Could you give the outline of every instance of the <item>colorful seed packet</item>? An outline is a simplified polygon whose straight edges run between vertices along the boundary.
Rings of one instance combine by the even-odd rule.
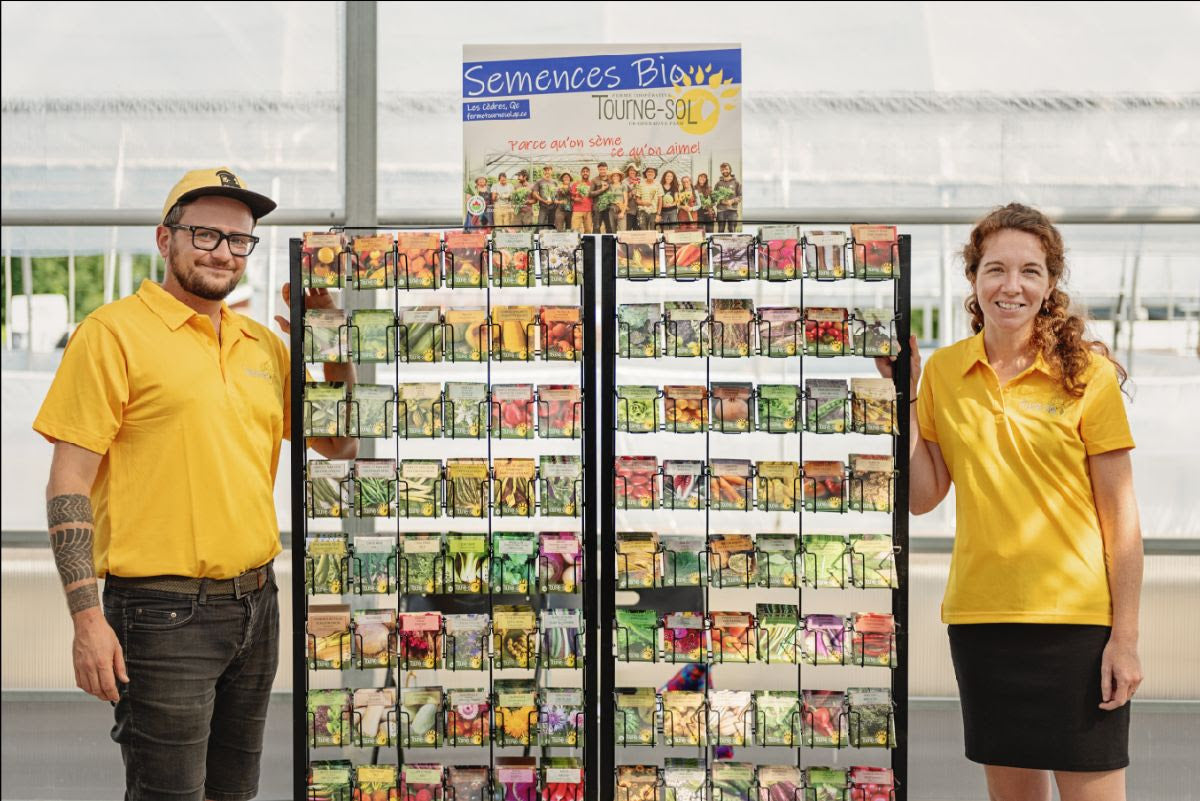
[[[852,378],[850,383],[852,416],[851,425],[853,431],[866,434],[890,434],[899,433],[896,417],[896,388],[890,379]]]
[[[547,286],[575,285],[580,282],[583,271],[583,258],[580,245],[581,239],[577,232],[566,232],[547,231],[539,233],[539,251],[542,262],[542,281]]]
[[[581,744],[584,730],[584,706],[582,689],[572,688],[548,688],[543,693],[538,724],[540,744],[544,746],[559,746],[574,747]]]
[[[309,746],[314,747],[339,746],[349,743],[348,721],[350,714],[350,695],[345,689],[333,690],[309,690],[307,696],[307,719]]]
[[[496,531],[492,536],[490,576],[494,593],[526,593],[534,586],[536,565],[535,553],[536,549],[535,535],[531,532],[504,532]]]
[[[844,801],[848,784],[848,774],[844,769],[821,767],[811,767],[806,769],[806,801]]]
[[[713,661],[717,663],[749,663],[754,661],[756,645],[754,616],[747,612],[710,612],[710,636]]]
[[[747,744],[748,733],[752,727],[752,693],[748,690],[713,690],[709,695],[708,734],[710,743],[719,746],[741,746]]]
[[[343,285],[346,269],[345,236],[339,232],[304,232],[301,253],[302,281],[303,287],[322,288],[337,288]]]
[[[845,624],[842,616],[829,614],[814,614],[804,617],[804,640],[803,653],[806,663],[814,665],[845,665]]]
[[[354,361],[361,363],[372,363],[391,362],[396,359],[396,342],[394,334],[396,327],[396,318],[391,309],[357,309],[351,312],[350,327],[347,334],[350,352],[353,356]]]
[[[855,308],[852,319],[852,354],[870,357],[883,357],[890,356],[896,351],[893,332],[894,312],[889,308]]]
[[[533,251],[534,245],[532,232],[495,231],[492,236],[491,264],[492,284],[496,287],[532,287],[534,280]]]
[[[756,605],[756,615],[758,623],[757,656],[759,662],[768,663],[796,664],[800,661],[799,636],[800,623],[797,606],[790,604],[761,604]]]
[[[804,790],[803,775],[801,768],[790,765],[761,765],[758,771],[758,785],[762,801],[807,801],[803,794]]]
[[[442,591],[443,558],[442,553],[442,535],[438,533],[406,533],[401,536],[397,570],[397,581],[398,589],[401,594],[428,594]]]
[[[617,662],[657,662],[656,633],[658,619],[654,610],[645,610],[618,608],[616,611],[614,641]]]
[[[670,690],[662,692],[662,726],[665,745],[673,746],[694,746],[706,744],[706,736],[705,693],[700,691],[680,690]]]
[[[703,431],[708,422],[708,388],[703,385],[668,385],[663,387],[664,396],[663,401],[665,428],[676,433],[695,433]]]
[[[352,764],[347,760],[310,760],[306,792],[306,796],[317,801],[351,801],[351,777],[353,770]]]
[[[615,565],[618,589],[642,589],[655,587],[658,576],[656,572],[658,544],[658,536],[656,532],[618,532],[616,536],[616,558]]]
[[[345,428],[345,406],[348,396],[346,385],[342,382],[306,382],[304,388],[304,437],[333,437],[342,435]]]
[[[711,323],[708,328],[707,345],[706,352],[711,356],[733,358],[747,357],[750,353],[754,320],[754,308],[752,299],[713,298],[712,303]]]
[[[303,348],[306,361],[310,363],[332,363],[349,361],[349,349],[347,320],[345,310],[333,309],[310,308],[304,312],[304,325]]]
[[[848,391],[846,381],[838,379],[806,379],[805,384],[805,416],[804,425],[806,431],[824,434],[844,433],[847,428],[847,405]]]
[[[433,363],[441,360],[442,332],[441,309],[437,306],[401,307],[397,312],[396,325],[396,357],[398,361],[406,363]]]
[[[491,358],[500,361],[530,361],[536,352],[537,325],[536,320],[537,313],[535,307],[528,305],[498,305],[491,308]]]
[[[443,801],[443,765],[436,763],[411,763],[400,766],[400,795],[398,801]]]
[[[454,801],[489,801],[490,797],[489,776],[489,766],[448,766],[447,771],[447,779],[446,783],[448,798]]]
[[[395,517],[397,513],[397,478],[396,463],[394,459],[358,459],[353,463],[354,487],[354,512],[356,517]]]
[[[470,458],[450,458],[446,464],[446,508],[450,516],[482,518],[486,516],[489,496],[489,471],[486,459]]]
[[[710,534],[708,540],[710,585],[718,588],[741,587],[750,587],[755,583],[757,568],[754,539],[751,535],[741,534]]]
[[[754,272],[754,235],[736,233],[734,234],[716,234],[709,237],[709,252],[712,265],[712,275],[715,279],[725,281],[737,281],[748,280]]]
[[[662,315],[662,307],[660,303],[618,304],[617,311],[618,356],[625,358],[653,358],[657,356],[659,347],[658,331]]]
[[[847,321],[848,313],[846,308],[820,307],[804,307],[805,339],[804,355],[813,355],[819,357],[845,356],[849,354],[850,327]]]
[[[407,688],[401,689],[400,702],[400,710],[399,743],[402,748],[432,748],[441,747],[443,741],[442,708],[443,697],[442,688],[436,687]]]
[[[488,549],[486,534],[464,533],[447,533],[446,539],[450,579],[446,587],[451,594],[479,594],[488,592],[488,577],[487,573]]]
[[[658,769],[655,765],[617,765],[617,801],[660,801]]]
[[[396,592],[398,568],[397,549],[397,541],[395,536],[356,535],[353,544],[353,567],[350,579],[356,591],[360,594],[388,594]]]
[[[549,609],[541,611],[541,640],[540,659],[543,667],[550,668],[576,669],[581,667],[583,658],[581,637],[582,625],[582,617],[579,609]]]
[[[897,589],[899,585],[896,572],[894,544],[890,534],[851,534],[849,539],[851,582],[854,586],[865,589]]]
[[[448,231],[445,235],[445,248],[443,252],[446,285],[452,288],[485,288],[488,273],[487,256],[487,233]]]
[[[685,612],[666,613],[663,618],[663,647],[664,661],[674,663],[704,662],[705,645],[705,618],[702,612]]]
[[[441,508],[441,485],[442,465],[439,460],[417,459],[408,459],[400,461],[396,490],[399,514],[405,517],[434,518],[438,516]]]
[[[894,796],[894,781],[892,769],[864,766],[852,766],[850,772],[851,785],[849,801],[890,801]]]
[[[533,516],[535,504],[534,487],[536,468],[536,461],[531,458],[498,458],[494,460],[493,505],[494,512],[498,517],[513,516]]]
[[[573,594],[577,592],[579,587],[579,573],[582,569],[582,548],[578,532],[543,532],[539,534],[539,564],[538,568],[540,591],[544,593],[558,593]]]
[[[396,649],[398,666],[403,670],[436,669],[442,660],[441,647],[442,617],[439,612],[402,612],[397,615]]]
[[[806,586],[817,588],[835,588],[844,589],[846,585],[847,544],[841,534],[807,534],[802,536],[802,549],[803,579]]]
[[[752,796],[755,780],[755,772],[754,765],[750,763],[718,761],[712,764],[712,783],[714,795],[722,801],[752,801]]]
[[[350,392],[350,397],[348,421],[349,436],[362,438],[391,437],[395,430],[395,414],[397,409],[396,390],[392,385],[370,384],[356,384]]]
[[[579,495],[582,488],[583,471],[581,457],[577,455],[548,455],[544,454],[539,457],[539,472],[541,480],[541,492],[540,515],[545,516],[557,516],[578,517],[580,512]]]
[[[762,355],[774,358],[784,358],[796,356],[802,351],[802,310],[797,307],[760,307],[758,327],[760,351]]]
[[[701,565],[705,544],[703,537],[687,535],[665,535],[661,537],[659,574],[661,587],[702,587]]]
[[[442,422],[441,418],[442,404],[441,385],[434,382],[422,382],[418,383],[400,383],[397,387],[397,434],[404,439],[437,437],[441,435]]]
[[[499,792],[495,797],[498,801],[537,801],[537,776],[536,759],[521,757],[497,757],[495,763],[496,786]]]
[[[844,478],[845,463],[838,461],[805,461],[803,466],[804,506],[805,511],[820,511],[843,512]]]
[[[562,438],[573,439],[578,438],[582,435],[583,412],[582,394],[579,385],[551,384],[537,386],[537,408],[538,438]]]
[[[490,433],[493,438],[533,439],[534,433],[534,384],[493,384],[491,394],[491,420]]]
[[[705,508],[705,499],[704,462],[697,460],[663,460],[663,508],[675,510],[695,510]]]
[[[702,340],[706,321],[709,315],[707,305],[702,301],[665,301],[664,306],[664,322],[665,344],[663,355],[671,357],[699,357],[702,353]]]
[[[617,509],[654,509],[658,507],[657,475],[658,469],[657,459],[652,456],[619,456],[616,461],[614,482],[615,486],[615,501]]]
[[[664,761],[663,774],[663,801],[709,801],[706,794],[707,784],[707,774],[704,761],[700,759],[667,757]]]
[[[439,286],[441,277],[442,247],[440,235],[435,232],[402,232],[397,233],[397,286],[402,289],[435,289]]]
[[[798,585],[798,539],[796,535],[783,533],[759,533],[755,539],[757,554],[757,583],[759,587],[791,588]]]
[[[464,746],[479,746],[489,741],[491,729],[489,722],[491,706],[487,691],[480,688],[447,690],[447,724],[446,738],[448,745],[453,747]]]
[[[896,648],[895,625],[893,615],[882,613],[854,613],[852,620],[851,655],[852,663],[861,666],[871,666],[894,667],[897,661]]]
[[[583,350],[583,340],[584,330],[582,320],[582,309],[577,306],[543,306],[539,315],[542,359],[549,361],[576,361]]]
[[[499,605],[494,607],[493,622],[494,641],[493,645],[494,663],[498,669],[523,668],[532,668],[535,663],[537,642],[536,633],[537,623],[533,609],[527,605]]]
[[[340,535],[306,537],[305,546],[306,564],[305,585],[307,594],[329,594],[340,595],[347,587],[348,581],[346,559],[348,550],[345,538]]]
[[[750,383],[717,382],[712,384],[711,401],[711,430],[726,433],[743,433],[753,430],[752,419],[753,409],[752,400],[753,388]]]
[[[849,741],[852,748],[895,748],[894,717],[891,694],[889,688],[851,688],[847,689],[847,702],[849,709],[847,717]]]
[[[759,278],[768,281],[786,281],[795,279],[799,276],[798,264],[803,264],[800,245],[800,231],[798,226],[765,226],[760,230],[759,269]]]
[[[495,679],[494,684],[494,698],[495,740],[497,746],[520,745],[538,744],[538,712],[539,702],[536,684],[533,679]]]
[[[448,361],[481,362],[487,360],[489,340],[486,310],[481,307],[447,309],[444,314],[445,355]]]
[[[756,711],[756,740],[758,745],[770,747],[795,747],[801,742],[802,732],[802,725],[799,694],[795,691],[767,690],[759,690],[754,692],[754,703]]]
[[[446,382],[444,396],[447,436],[454,438],[482,438],[486,432],[488,416],[487,407],[487,384],[482,382]]]
[[[619,746],[653,745],[655,741],[657,700],[655,690],[650,687],[626,688],[617,687],[615,691],[615,739]]]
[[[309,669],[314,670],[331,669],[340,670],[350,662],[352,641],[350,624],[351,616],[349,605],[341,604],[310,605],[308,609],[308,619],[306,628],[307,654]]]
[[[799,478],[800,467],[798,462],[790,461],[759,461],[756,466],[757,482],[757,505],[760,510],[769,511],[797,511],[801,485]]]
[[[347,460],[312,460],[307,463],[308,518],[337,518],[350,516],[350,474],[351,462]]]
[[[840,280],[847,277],[845,254],[847,240],[846,231],[814,230],[804,232],[805,276],[818,280]]]
[[[654,278],[658,273],[658,250],[659,234],[655,231],[628,231],[617,233],[617,278],[642,279]]]
[[[616,413],[618,430],[630,433],[651,433],[657,430],[659,417],[658,402],[659,391],[657,386],[644,386],[624,385],[617,387]]]
[[[851,225],[851,232],[853,239],[854,265],[854,277],[867,280],[887,280],[899,276],[896,226],[884,225]]]
[[[541,769],[542,797],[543,801],[584,801],[584,781],[582,764],[579,759],[572,757],[545,757],[542,762]],[[546,736],[543,731],[543,742]]]
[[[797,424],[798,399],[800,394],[799,388],[794,385],[764,384],[757,387],[757,414],[756,427],[758,431],[781,434],[795,431]]]
[[[445,667],[449,670],[484,670],[487,654],[487,631],[489,620],[487,612],[473,614],[452,614],[444,616],[445,638]]]
[[[703,276],[703,251],[706,235],[701,231],[667,231],[664,236],[665,241],[664,250],[666,277],[676,279],[695,279]]]
[[[861,454],[850,454],[850,468],[848,508],[852,510],[887,512],[892,510],[894,459],[889,455]]]
[[[353,612],[354,624],[352,642],[352,649],[356,665],[360,669],[386,668],[392,666],[392,654],[396,647],[397,635],[396,630],[397,622],[395,609],[358,609]]]
[[[712,509],[722,510],[748,511],[752,504],[751,462],[747,460],[733,459],[715,459],[710,462],[709,471],[709,502]]]
[[[806,690],[802,690],[802,713],[804,732],[804,744],[809,747],[839,747],[844,743],[845,737],[844,692],[831,690]]]
[[[398,721],[395,710],[396,700],[396,688],[361,688],[354,691],[353,698],[353,712],[351,717],[352,737],[353,742],[360,747],[375,745],[380,746],[390,746],[395,744],[397,735]]]

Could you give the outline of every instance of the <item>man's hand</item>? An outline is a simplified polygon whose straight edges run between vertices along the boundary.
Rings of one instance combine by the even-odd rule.
[[[305,309],[333,309],[337,307],[333,297],[327,288],[308,288],[306,292]],[[275,320],[285,335],[290,335],[290,318],[280,315],[275,315]],[[285,307],[290,309],[290,283],[284,283],[282,289],[282,296]]]
[[[1102,702],[1098,707],[1109,712],[1117,709],[1132,699],[1143,679],[1143,674],[1135,645],[1111,637],[1103,652],[1101,671],[1101,686]]]
[[[121,646],[113,630],[97,606],[75,614],[73,618],[75,631],[72,650],[76,684],[87,693],[100,699],[115,702],[120,700],[116,681],[129,683]]]

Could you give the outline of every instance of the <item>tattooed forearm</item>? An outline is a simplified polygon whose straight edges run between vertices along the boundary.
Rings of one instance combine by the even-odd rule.
[[[89,583],[69,591],[66,595],[70,614],[74,614],[83,610],[99,606],[99,597],[96,583]]]
[[[95,577],[93,550],[93,531],[89,528],[68,528],[50,533],[51,544],[58,570],[64,587],[76,582]]]
[[[52,529],[66,523],[92,523],[93,519],[91,506],[89,497],[81,494],[58,495],[47,502],[47,509],[48,527]]]

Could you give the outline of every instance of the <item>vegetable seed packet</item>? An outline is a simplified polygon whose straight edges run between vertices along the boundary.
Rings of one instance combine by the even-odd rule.
[[[580,251],[580,235],[576,232],[559,232],[549,231],[539,233],[539,244],[541,257],[545,260],[542,266],[543,283],[548,286],[573,285],[579,283],[582,272],[582,255]]]
[[[726,281],[737,281],[750,279],[753,270],[754,248],[754,236],[749,234],[717,234],[710,237],[709,250],[712,266],[712,274],[715,279]]]
[[[472,458],[452,458],[447,460],[446,470],[447,488],[447,508],[450,516],[481,517],[486,516],[489,493],[488,487],[489,473],[486,459]]]
[[[643,279],[656,277],[658,270],[658,248],[659,234],[655,231],[628,231],[617,233],[617,278]]]
[[[641,303],[639,304],[620,304],[617,308],[618,342],[618,356],[626,358],[652,358],[658,356],[658,330],[663,307],[658,303]]]
[[[802,538],[802,549],[803,579],[806,586],[817,588],[846,588],[846,543],[841,534],[805,534]]]
[[[445,387],[445,401],[448,435],[454,438],[482,438],[485,434],[488,416],[487,407],[487,384],[482,382],[446,382]]]
[[[845,465],[839,461],[805,461],[803,467],[804,499],[804,509],[808,511],[822,511],[841,512],[843,508],[843,497],[844,491],[843,480]]]
[[[443,731],[441,710],[443,697],[441,687],[425,687],[401,689],[399,739],[402,748],[432,748],[441,747],[443,739]]]
[[[705,766],[702,760],[691,758],[676,758],[668,757],[664,760],[663,777],[663,787],[664,801],[707,801],[706,789],[707,781]]]
[[[804,733],[804,744],[810,747],[839,747],[843,744],[845,727],[843,712],[845,693],[841,691],[825,690],[802,690],[802,697]]]
[[[761,765],[758,771],[758,780],[760,796],[760,801],[793,801],[793,799],[802,799],[808,801],[803,795],[804,788],[803,779],[803,774],[800,768],[790,765]]]
[[[538,428],[538,436],[542,438],[576,438],[581,437],[583,408],[581,391],[579,385],[541,385],[537,388]]]
[[[351,314],[351,323],[347,335],[351,352],[355,361],[365,363],[392,362],[396,357],[396,343],[393,337],[393,331],[396,325],[396,319],[391,309],[356,309]]]
[[[710,585],[720,588],[753,586],[756,575],[756,556],[753,536],[744,534],[710,534],[708,540]]]
[[[398,497],[400,514],[405,517],[433,518],[438,516],[441,503],[441,462],[437,460],[409,459],[400,461],[396,493]]]
[[[820,357],[842,356],[849,354],[849,344],[850,332],[847,320],[848,314],[846,308],[819,307],[806,307],[804,311],[805,331],[805,340],[804,355],[814,355]]]
[[[304,437],[332,437],[342,435],[345,426],[344,414],[347,391],[345,382],[306,382],[304,390]]]
[[[532,516],[534,511],[534,483],[536,468],[535,460],[531,458],[498,458],[494,460],[493,507],[497,516]]]
[[[492,416],[491,425],[491,437],[530,439],[534,437],[534,384],[496,384],[492,386],[491,399]]]
[[[443,768],[441,764],[433,763],[413,763],[402,765],[400,769],[400,795],[398,801],[443,801]]]
[[[491,706],[487,691],[479,687],[469,689],[452,689],[447,691],[447,727],[446,738],[449,746],[478,746],[490,740],[489,717]]]
[[[616,714],[615,719],[615,737],[617,744],[622,746],[645,745],[653,745],[655,739],[657,698],[654,689],[650,687],[617,687],[615,691]]]
[[[893,482],[893,459],[890,455],[850,454],[850,468],[848,508],[852,510],[890,512],[892,508]]]
[[[524,361],[532,359],[536,349],[536,311],[533,306],[523,305],[493,306],[491,313],[492,331],[492,343],[491,352],[492,358],[502,361]]]
[[[656,632],[658,619],[654,611],[622,608],[617,608],[616,613],[616,631],[614,637],[617,662],[656,662],[657,649]]]
[[[760,307],[758,327],[760,352],[767,357],[782,358],[795,356],[801,351],[802,333],[802,313],[799,307]]]
[[[840,280],[846,278],[845,248],[847,239],[845,231],[813,230],[804,233],[805,251],[805,273],[807,277],[819,280]]]
[[[896,650],[895,623],[892,615],[883,613],[854,613],[852,620],[852,633],[851,644],[853,664],[861,666],[876,666],[891,667],[896,665]]]
[[[709,356],[726,357],[747,357],[750,353],[754,314],[753,300],[748,299],[714,298],[712,302],[711,322],[707,339],[707,351]]]
[[[769,433],[789,433],[796,430],[796,423],[799,393],[799,389],[796,385],[762,384],[757,388],[757,430]]]
[[[446,343],[445,348],[447,361],[483,362],[487,358],[489,343],[486,309],[479,307],[447,309],[444,314]]]
[[[804,643],[803,652],[806,662],[813,665],[845,665],[845,624],[842,616],[829,614],[815,614],[806,616],[804,620]]]
[[[799,478],[800,463],[789,461],[759,461],[757,465],[757,505],[760,510],[769,511],[794,511],[798,509],[797,498],[801,484]]]
[[[664,237],[665,268],[667,277],[678,279],[701,278],[703,269],[703,245],[705,241],[705,234],[701,231],[667,231]]]
[[[306,361],[312,363],[329,363],[349,361],[348,334],[346,311],[338,309],[307,309],[304,314],[304,330],[303,345]]]
[[[353,560],[354,570],[351,578],[356,589],[361,594],[387,594],[396,592],[398,567],[395,536],[384,536],[356,535],[353,543],[354,555]]]
[[[708,318],[708,307],[703,301],[665,301],[664,306],[664,324],[665,342],[663,355],[673,357],[699,357],[702,352],[702,340],[705,322]]]
[[[872,357],[890,356],[893,352],[893,311],[888,308],[859,308],[854,311],[852,327],[852,352],[856,355]]]
[[[703,431],[708,421],[707,407],[708,403],[708,388],[703,385],[694,385],[678,386],[668,385],[663,387],[664,397],[663,402],[665,423],[667,430],[677,433],[694,433]]]
[[[496,231],[492,236],[491,266],[492,284],[497,287],[528,287],[533,285],[534,275],[532,260],[533,236],[531,232]]]
[[[847,785],[847,771],[842,769],[823,767],[811,767],[806,770],[806,801],[844,801]]]
[[[884,280],[899,276],[896,226],[885,225],[851,225],[851,233],[853,238],[854,264],[854,277],[869,280]]]
[[[306,539],[306,556],[309,566],[306,570],[306,589],[309,594],[341,594],[347,583],[346,579],[345,558],[347,551],[346,539],[340,535],[311,537]]]
[[[352,283],[355,288],[362,290],[386,288],[392,286],[394,273],[393,250],[393,236],[389,233],[370,236],[355,236],[352,241]]]
[[[751,464],[750,460],[730,459],[715,459],[710,462],[709,473],[709,502],[712,509],[747,511],[751,508],[752,497],[751,476]]]
[[[799,694],[795,691],[759,690],[754,692],[754,702],[756,710],[756,727],[758,745],[770,747],[794,747],[801,742],[802,729]]]
[[[490,800],[489,775],[489,766],[448,766],[447,771],[447,790],[454,801],[486,801]]]
[[[333,760],[311,760],[309,766],[306,795],[314,801],[351,801],[351,782],[352,766],[349,761]]]
[[[704,707],[705,703],[705,692],[682,690],[669,690],[662,693],[662,706],[664,743],[671,746],[694,746],[706,743],[706,731]]]
[[[747,612],[711,612],[710,617],[710,628],[711,648],[715,663],[749,663],[754,661],[755,651],[754,624],[754,616]]]
[[[404,289],[434,289],[439,286],[441,273],[441,239],[438,233],[420,232],[397,232],[397,287]]]
[[[618,532],[616,536],[616,574],[619,589],[639,589],[656,587],[656,553],[658,549],[658,536],[656,532]]]
[[[485,534],[464,533],[448,533],[446,537],[449,570],[450,574],[448,585],[449,592],[453,594],[473,594],[486,593],[488,589],[487,563],[488,553],[487,539]]]
[[[349,482],[351,462],[347,460],[312,460],[307,463],[308,514],[309,518],[337,518],[349,516],[350,489]]]
[[[445,246],[444,255],[446,283],[450,288],[484,288],[487,281],[487,233],[448,231],[445,235]]]
[[[891,693],[888,688],[848,688],[846,696],[849,711],[847,716],[850,747],[861,748],[895,748],[895,737]]]
[[[659,416],[658,407],[658,386],[623,385],[617,387],[617,429],[629,433],[651,433],[657,430]]]
[[[658,768],[653,765],[617,765],[617,801],[660,801],[658,782]]]
[[[442,582],[442,537],[440,533],[407,533],[402,535],[397,571],[397,582],[400,594],[426,594],[443,591]]]
[[[712,419],[711,430],[727,433],[743,433],[752,430],[752,385],[748,383],[713,383],[711,397]]]
[[[851,534],[849,539],[851,582],[854,586],[866,589],[874,588],[887,589],[898,589],[898,579],[896,573],[893,540],[890,534]]]
[[[485,612],[476,614],[453,614],[445,616],[445,667],[449,670],[484,670],[487,648],[486,638],[489,618]]]
[[[752,693],[747,690],[715,690],[710,693],[709,700],[708,740],[715,745],[741,746],[747,744],[747,736],[751,726],[751,707]]]
[[[396,696],[396,688],[361,688],[354,691],[353,698],[353,713],[351,717],[352,737],[353,742],[361,747],[370,745],[387,746],[395,745],[398,720],[395,712]]]
[[[715,796],[723,801],[751,801],[751,795],[754,785],[755,771],[752,763],[717,761],[712,764],[713,789]]]
[[[574,594],[578,589],[578,571],[582,569],[582,548],[578,532],[543,532],[539,534],[539,579],[541,592],[548,592]]]
[[[866,434],[892,434],[898,432],[896,417],[896,388],[890,379],[852,378],[850,382],[851,402],[851,426],[853,431]]]
[[[361,669],[366,669],[390,667],[392,663],[391,657],[396,637],[396,614],[395,609],[360,609],[353,612],[354,625],[353,644],[357,665]]]
[[[441,418],[442,405],[441,394],[441,385],[435,382],[401,383],[397,386],[397,421],[398,435],[402,438],[427,438],[440,436],[442,423]]]
[[[846,381],[838,379],[806,379],[805,384],[805,416],[804,425],[806,431],[824,434],[837,433],[845,433],[847,425],[847,403],[848,393]]]
[[[306,232],[303,236],[301,259],[303,274],[303,286],[317,288],[336,288],[342,286],[345,264],[344,252],[345,248],[345,238],[342,233]]]
[[[349,716],[350,693],[342,689],[333,690],[309,690],[307,696],[307,709],[309,732],[309,744],[313,747],[340,746],[349,743],[349,738],[346,723]]]
[[[348,427],[350,436],[363,438],[384,437],[391,437],[395,428],[394,416],[397,405],[395,390],[391,385],[373,384],[356,384],[351,391],[350,395]]]
[[[548,668],[576,669],[582,667],[582,659],[580,634],[582,630],[582,617],[579,609],[550,609],[541,611],[541,664]]]
[[[525,605],[500,605],[495,607],[493,619],[495,665],[500,669],[517,668],[530,668],[534,666],[536,642],[536,620],[532,607]]]
[[[441,360],[442,338],[441,309],[437,306],[417,306],[413,307],[403,307],[398,310],[396,321],[396,356],[398,361],[406,363],[433,363]]]
[[[359,459],[354,462],[355,515],[359,517],[395,517],[397,513],[397,480],[396,463],[394,459]]]
[[[801,261],[799,253],[800,230],[798,226],[764,226],[760,231],[759,237],[762,244],[759,251],[759,260],[765,259],[765,264],[760,260],[759,278],[769,281],[784,281],[793,280],[798,277],[797,263]]]
[[[436,669],[441,661],[441,640],[442,618],[440,612],[402,612],[397,615],[397,662],[402,670]]]
[[[701,570],[702,554],[705,549],[704,537],[685,535],[664,535],[661,539],[661,557],[659,569],[660,585],[666,587],[702,586]]]
[[[663,618],[663,647],[664,661],[674,663],[704,662],[705,644],[705,619],[702,612],[685,612],[666,613]]]
[[[577,306],[543,306],[540,313],[540,328],[542,359],[549,361],[576,361],[583,350],[583,338],[582,309]]]
[[[615,470],[615,502],[618,509],[655,509],[658,505],[658,498],[656,477],[658,469],[657,459],[652,456],[618,456]]]
[[[675,510],[690,509],[694,510],[704,508],[704,462],[697,460],[663,460],[663,507]]]
[[[544,691],[538,724],[540,745],[575,747],[581,743],[584,714],[583,693],[581,689],[569,688],[550,688]]]
[[[543,455],[539,457],[540,461],[539,468],[542,482],[540,512],[541,516],[561,516],[576,517],[579,513],[578,493],[583,475],[581,457],[577,455]]]
[[[495,593],[527,593],[533,586],[536,566],[535,553],[535,535],[531,532],[494,532],[492,536],[492,563],[489,573]]]
[[[545,757],[542,762],[541,770],[542,782],[542,801],[583,801],[584,782],[582,765],[578,759],[573,757]],[[543,730],[542,738],[545,743],[545,734]],[[545,712],[542,725],[545,725]]]
[[[862,766],[853,766],[850,770],[851,791],[849,801],[890,801],[894,796],[894,780],[892,770],[887,768]]]
[[[494,684],[495,701],[494,708],[496,742],[498,746],[537,744],[538,740],[538,694],[536,684],[532,679],[495,679]]]
[[[798,580],[797,562],[798,546],[798,539],[796,535],[783,533],[759,533],[756,538],[757,562],[757,584],[761,587],[790,588],[797,586]],[[788,463],[795,467],[796,463]]]
[[[757,654],[759,662],[770,663],[795,664],[799,662],[799,629],[800,625],[797,606],[790,604],[757,604],[756,611],[759,629],[758,630]]]
[[[350,662],[351,656],[350,607],[342,604],[309,605],[306,633],[309,668],[313,670],[328,669],[339,670]]]
[[[506,801],[537,801],[537,773],[535,758],[513,757],[497,757],[495,771],[499,793],[496,797]]]

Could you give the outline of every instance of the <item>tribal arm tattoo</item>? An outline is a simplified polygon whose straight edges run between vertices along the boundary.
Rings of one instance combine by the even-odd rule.
[[[48,500],[47,511],[51,545],[59,575],[66,592],[69,610],[73,614],[99,605],[99,601],[94,564],[92,513],[90,498],[80,494],[59,495]]]

